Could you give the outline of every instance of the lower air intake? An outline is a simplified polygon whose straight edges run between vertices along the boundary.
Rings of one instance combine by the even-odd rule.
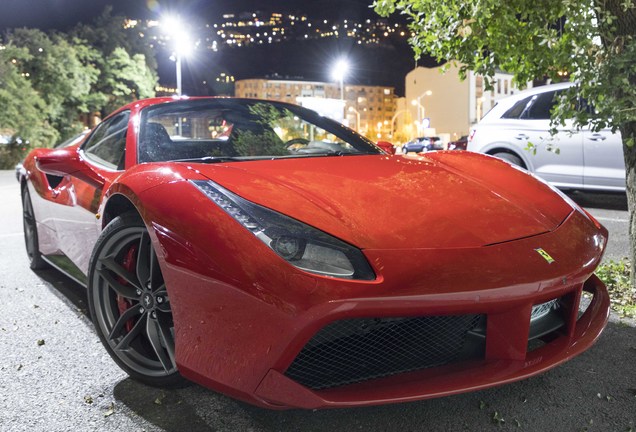
[[[486,318],[481,315],[461,315],[459,316],[439,316],[396,318],[372,318],[350,319],[333,322],[322,329],[308,342],[284,374],[302,385],[316,390],[334,387],[416,370],[443,365],[466,358],[468,333]]]

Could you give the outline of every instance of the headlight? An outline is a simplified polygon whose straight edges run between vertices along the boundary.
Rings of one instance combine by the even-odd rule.
[[[360,250],[324,232],[284,215],[244,199],[212,181],[190,181],[194,185],[217,205],[281,257],[299,269],[325,276],[349,279],[374,280],[375,275],[368,262]]]

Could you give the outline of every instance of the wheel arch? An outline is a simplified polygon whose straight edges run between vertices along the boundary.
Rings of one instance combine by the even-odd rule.
[[[531,165],[528,160],[528,158],[521,154],[517,151],[507,146],[497,145],[488,149],[485,153],[491,156],[493,156],[498,153],[506,153],[517,157],[521,160],[523,165],[522,168],[527,170],[531,170]]]
[[[106,204],[102,213],[102,229],[104,228],[116,217],[124,214],[133,212],[140,216],[141,216],[140,212],[130,199],[124,195],[119,193],[111,195]]]

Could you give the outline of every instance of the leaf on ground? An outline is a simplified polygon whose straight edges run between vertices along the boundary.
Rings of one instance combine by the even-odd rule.
[[[42,346],[45,345],[45,340],[43,339],[39,339],[38,341],[37,339],[37,344],[38,346]]]
[[[154,400],[154,403],[158,405],[162,405],[163,401],[164,400],[166,396],[165,393],[161,392],[158,397]]]
[[[479,409],[482,410],[486,408],[487,406],[487,405],[484,401],[480,401],[479,404]]]
[[[84,397],[84,402],[87,404],[91,404],[93,403],[93,399],[92,396],[88,395],[87,395],[85,396]]]
[[[496,411],[495,411],[492,416],[492,419],[493,423],[500,425],[501,425],[506,422],[502,415]]]
[[[114,403],[111,403],[108,409],[104,414],[104,417],[108,417],[114,414],[115,410],[115,406]]]

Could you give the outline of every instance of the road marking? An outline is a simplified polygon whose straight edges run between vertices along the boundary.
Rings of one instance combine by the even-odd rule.
[[[627,223],[628,221],[627,219],[617,218],[599,217],[594,216],[596,217],[594,218],[600,221],[615,222],[623,223]]]

